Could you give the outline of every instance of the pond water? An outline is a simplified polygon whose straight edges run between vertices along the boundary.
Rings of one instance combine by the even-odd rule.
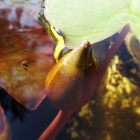
[[[105,74],[97,85],[96,90],[93,97],[91,101],[81,109],[77,111],[66,125],[57,138],[57,140],[63,140],[61,139],[70,140],[121,140],[139,140],[140,134],[140,86],[140,69],[138,61],[135,60],[138,59],[138,55],[134,56],[130,53],[131,49],[127,49],[129,44],[124,42],[119,49],[116,54],[107,70]],[[37,140],[40,135],[51,122],[57,114],[58,110],[50,104],[46,97],[35,110],[31,110],[26,108],[13,99],[5,90],[1,88],[0,91],[0,100],[11,129],[12,137],[13,140]],[[0,0],[18,7],[24,9],[28,14],[32,10],[37,2],[37,0]],[[106,48],[104,53],[106,53],[110,44],[113,42],[117,35],[115,35],[110,38],[106,40],[99,43],[100,47]],[[23,68],[22,68],[20,63],[20,69],[24,70],[25,73],[30,70],[30,63],[24,63]],[[38,8],[33,17],[37,19],[39,10]],[[47,52],[46,53],[50,55],[52,49],[47,48]],[[37,63],[33,69],[37,72],[38,64]],[[46,61],[52,62],[50,56]],[[42,58],[41,60],[39,56],[38,61],[41,64]],[[1,28],[0,35],[4,34]],[[3,60],[0,54],[1,63],[3,63]],[[47,70],[49,71],[49,68],[54,64],[51,64]],[[18,27],[19,23],[14,24]],[[48,42],[49,46],[52,43]],[[22,25],[23,23],[26,21],[22,21]],[[6,21],[4,25],[7,25]],[[14,90],[15,92],[15,89],[20,87],[16,87]],[[27,103],[21,103],[25,105]],[[8,82],[6,85],[9,86]],[[3,26],[1,22],[0,25]],[[28,46],[28,42],[26,45]],[[35,49],[31,51],[35,51]],[[136,54],[136,50],[134,50]],[[2,65],[0,65],[3,69]],[[12,56],[9,57],[12,58]],[[39,81],[36,82],[39,83]]]

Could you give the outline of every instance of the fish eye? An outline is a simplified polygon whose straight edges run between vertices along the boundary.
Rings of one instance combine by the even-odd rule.
[[[64,36],[61,30],[57,28],[53,27],[56,32],[61,36],[64,37]]]

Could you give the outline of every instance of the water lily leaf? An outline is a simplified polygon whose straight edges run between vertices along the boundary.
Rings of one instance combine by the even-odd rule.
[[[29,15],[20,9],[5,4],[0,1],[0,86],[6,90],[9,94],[19,102],[28,108],[35,109],[40,103],[44,98],[46,96],[44,87],[45,83],[45,79],[48,72],[53,64],[53,59],[52,55],[53,45],[49,38],[47,34],[39,23],[39,22],[34,19]]]
[[[136,37],[135,37],[133,33],[129,32],[125,39],[125,43],[127,48],[129,52],[132,56],[134,60],[134,61],[139,67],[140,69],[140,44]]]
[[[93,43],[97,42],[106,38],[119,31],[122,27],[128,23],[130,23],[131,28],[133,32],[140,41],[140,9],[139,11],[140,1],[138,0],[85,0],[79,0],[81,1],[75,0],[45,0],[45,16],[55,27],[59,28],[64,32],[66,41],[66,45],[70,48],[74,48],[75,47],[83,40],[87,40]]]
[[[1,103],[0,105],[0,135],[4,132],[5,122],[5,117],[3,108],[1,107]]]
[[[5,115],[4,117],[5,125],[4,131],[0,136],[0,140],[12,140],[12,135],[11,128],[7,119]]]

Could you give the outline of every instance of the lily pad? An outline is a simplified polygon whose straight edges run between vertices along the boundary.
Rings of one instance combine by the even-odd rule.
[[[4,120],[5,117],[3,108],[1,107],[1,103],[0,105],[0,135],[4,132],[5,122],[5,118]]]
[[[48,71],[49,71],[53,64],[53,45],[49,38],[48,34],[44,30],[42,26],[34,18],[23,11],[13,6],[8,5],[1,2],[0,3],[0,59],[0,86],[6,90],[11,96],[27,108],[34,109],[38,106],[45,97],[46,96],[45,91],[45,79],[47,75]]]
[[[140,1],[138,0],[84,0],[79,0],[81,1],[75,0],[45,0],[45,9],[44,13],[46,18],[47,19],[56,27],[62,30],[62,31],[65,35],[66,42],[66,46],[70,48],[74,48],[83,40],[87,40],[93,43],[97,42],[106,38],[110,36],[119,31],[122,27],[128,23],[130,23],[130,25],[131,29],[138,39],[139,41],[140,39],[140,11],[139,9],[140,5]]]
[[[5,122],[5,126],[4,131],[0,136],[0,140],[12,140],[12,134],[10,125],[7,118],[6,119],[6,115],[4,118]]]

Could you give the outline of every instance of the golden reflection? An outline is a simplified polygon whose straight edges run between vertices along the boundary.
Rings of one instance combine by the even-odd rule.
[[[78,114],[81,118],[83,116],[88,120],[86,121],[90,121],[90,118],[93,117],[92,111],[89,109],[89,104],[86,104],[86,106],[85,104],[80,112],[78,112]]]
[[[136,113],[140,115],[140,107],[137,107],[134,109]]]
[[[66,133],[71,135],[71,132],[76,132],[76,138],[70,138],[78,140],[82,139],[93,140],[93,139],[98,140],[125,140],[123,139],[132,140],[138,140],[139,136],[140,128],[140,79],[140,73],[133,57],[132,58],[125,48],[124,44],[120,49],[123,49],[116,54],[104,75],[97,86],[93,99],[79,111],[76,115],[75,120],[74,118],[72,122],[70,119],[69,125],[73,126],[73,131],[68,131],[70,132]],[[73,125],[75,121],[78,122],[74,128]],[[84,130],[84,133],[81,133],[81,130]]]
[[[106,138],[106,140],[112,140],[110,135],[107,135]]]
[[[119,71],[118,69],[117,71],[117,65],[121,64],[123,62],[120,62],[118,56],[116,55],[112,61],[113,65],[109,67],[108,68],[108,73],[106,83],[107,83],[106,85],[106,89],[107,91],[104,97],[104,104],[107,104],[110,108],[114,106],[113,105],[117,102],[119,98],[118,98],[119,96],[123,99],[120,100],[122,100],[121,105],[122,108],[127,107],[129,107],[131,105],[132,99],[129,98],[132,98],[128,96],[126,100],[126,98],[122,98],[124,96],[130,95],[132,94],[134,90],[139,90],[139,86],[138,88],[135,84],[132,84],[134,83],[130,81],[132,80],[122,75]],[[132,101],[135,102],[135,100]]]

